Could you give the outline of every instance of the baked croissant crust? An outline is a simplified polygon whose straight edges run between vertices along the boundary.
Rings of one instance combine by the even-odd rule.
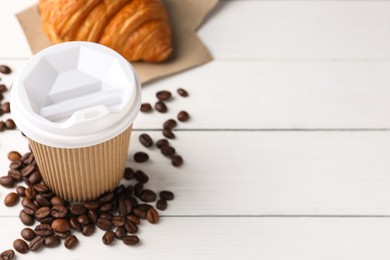
[[[167,11],[161,0],[39,0],[39,10],[41,15],[43,31],[53,43],[58,43],[66,41],[90,41],[99,43],[107,46],[117,51],[129,61],[137,61],[141,60],[149,62],[160,62],[166,60],[172,51],[172,30],[170,25]]]

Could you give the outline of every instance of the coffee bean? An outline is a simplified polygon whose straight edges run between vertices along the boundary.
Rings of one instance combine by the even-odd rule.
[[[0,93],[3,93],[7,91],[8,90],[6,86],[7,85],[1,84],[0,85]]]
[[[143,183],[139,182],[134,186],[135,194],[135,195],[140,196],[142,192],[144,187]]]
[[[176,167],[178,167],[182,165],[183,163],[183,158],[179,155],[174,155],[173,157],[172,155],[171,161],[172,165]]]
[[[151,137],[147,134],[143,133],[145,134],[141,134],[139,137],[139,139],[140,143],[146,147],[151,147],[153,145],[153,141]]]
[[[81,231],[82,230],[82,226],[78,221],[76,217],[71,217],[69,220],[70,225],[71,229],[78,231]]]
[[[120,239],[126,235],[127,233],[126,229],[122,226],[123,227],[118,227],[115,232],[115,236]]]
[[[136,152],[134,155],[134,161],[139,162],[137,163],[142,163],[148,161],[149,159],[149,155],[147,153],[143,152]]]
[[[90,220],[87,215],[83,214],[85,215],[81,215],[77,217],[77,221],[82,225],[86,225],[90,223]]]
[[[10,130],[15,129],[16,127],[16,126],[15,122],[11,119],[7,119],[5,122],[6,128]]]
[[[42,219],[39,220],[41,224],[47,224],[51,225],[54,220],[55,219],[49,216],[47,217],[46,217]]]
[[[31,203],[34,204],[32,200],[26,197],[25,196],[22,200],[21,204],[23,207],[26,206],[26,205]]]
[[[45,198],[45,197],[40,194],[38,194],[37,196],[36,194],[35,200],[37,204],[41,207],[49,207],[50,205],[50,204],[49,200]]]
[[[17,193],[13,192],[10,193],[6,196],[4,200],[4,204],[8,207],[14,206],[18,203],[19,199],[19,197]]]
[[[83,226],[82,230],[82,234],[85,236],[91,236],[95,231],[95,225],[91,223],[92,224],[88,224],[84,226]]]
[[[5,113],[10,113],[10,103],[8,102],[4,102],[1,106],[1,110]],[[1,88],[0,91],[1,93]]]
[[[64,233],[59,232],[55,232],[55,235],[60,238],[63,239],[64,239],[68,238],[71,234],[71,232],[69,231],[67,232],[62,232]]]
[[[30,241],[34,238],[35,238],[36,235],[34,231],[30,228],[24,228],[23,230],[22,228],[21,234],[22,238],[28,241]]]
[[[131,180],[134,176],[134,172],[132,168],[126,167],[124,173],[123,178],[127,180]]]
[[[49,207],[42,207],[38,209],[37,209],[34,215],[36,216],[34,217],[38,220],[48,217],[51,213],[51,211]]]
[[[173,119],[168,119],[168,120],[164,122],[163,127],[163,128],[167,129],[171,129],[177,126],[177,122]]]
[[[135,224],[140,225],[140,221],[139,218],[133,215],[127,215],[126,218],[127,220],[134,223]]]
[[[156,205],[157,209],[162,210],[166,210],[166,209],[168,205],[167,201],[164,199],[160,199],[158,200]]]
[[[103,230],[107,231],[111,229],[112,225],[110,221],[111,220],[109,220],[102,218],[98,218],[96,223],[96,227],[97,226],[102,230]]]
[[[138,232],[138,228],[137,224],[134,223],[130,221],[127,221],[124,226],[127,232],[133,234],[134,234]]]
[[[173,139],[175,138],[175,134],[169,129],[164,129],[163,128],[162,133],[165,137],[169,139]]]
[[[115,196],[116,195],[112,192],[108,192],[104,194],[99,198],[99,202],[102,203],[107,203],[113,201],[113,200]]]
[[[134,235],[129,235],[125,236],[121,238],[124,244],[129,245],[135,245],[139,243],[140,242],[138,236]]]
[[[39,207],[35,204],[34,204],[30,199],[28,203],[27,201],[23,207],[24,212],[32,216],[33,216],[38,208]],[[28,200],[26,197],[26,201]]]
[[[125,215],[129,214],[132,210],[132,205],[130,200],[124,199],[119,201],[119,213],[124,216]]]
[[[123,216],[113,216],[112,220],[111,221],[113,225],[113,226],[118,227],[125,225],[126,221],[126,218]]]
[[[184,89],[183,88],[179,88],[178,90],[177,88],[177,92],[180,96],[184,97],[187,97],[188,96],[188,92]]]
[[[40,172],[37,170],[35,170],[28,178],[29,181],[32,185],[40,183],[42,181],[42,177]]]
[[[10,260],[14,259],[15,255],[15,252],[12,250],[11,249],[3,251],[0,255],[0,259],[3,260]]]
[[[19,152],[15,151],[12,151],[8,153],[8,159],[13,162],[15,161],[19,161],[21,158],[21,154]]]
[[[164,102],[160,101],[159,101],[155,103],[155,109],[159,112],[161,113],[165,113],[169,110],[168,109]]]
[[[24,210],[22,210],[19,215],[19,217],[22,223],[27,226],[30,226],[34,224],[34,218],[26,213]]]
[[[169,145],[169,143],[167,139],[161,139],[156,142],[156,146],[160,149],[165,146],[168,145]]]
[[[153,208],[151,208],[147,211],[147,215],[146,216],[149,223],[154,224],[158,223],[159,219],[159,215],[157,211]]]
[[[172,200],[174,199],[174,195],[173,192],[169,191],[161,191],[159,194],[160,198],[167,200]]]
[[[64,204],[64,200],[61,198],[57,196],[55,196],[51,198],[50,201],[51,205],[54,206],[63,206]]]
[[[45,247],[49,248],[53,248],[59,246],[61,242],[60,243],[60,239],[57,236],[53,235],[48,237],[47,236],[44,240],[44,243]]]
[[[162,147],[161,149],[161,153],[166,156],[170,156],[168,157],[173,156],[176,152],[176,150],[172,147],[167,145],[167,146]]]
[[[13,170],[19,170],[24,166],[22,162],[20,161],[14,161],[16,162],[11,162],[9,166],[10,169]]]
[[[92,223],[96,224],[98,216],[95,210],[88,210],[88,216]]]
[[[55,218],[65,218],[67,215],[68,214],[68,210],[64,206],[60,205],[56,205],[51,208],[51,213],[50,211],[51,216],[53,216]]]
[[[99,209],[101,212],[106,212],[112,210],[113,206],[113,204],[111,203],[106,203],[102,205],[101,205]]]
[[[47,237],[53,234],[53,230],[49,224],[38,224],[34,229],[35,232],[37,236],[46,237]]]
[[[44,246],[44,238],[43,238],[39,236],[35,237],[31,242],[30,240],[29,247],[30,251],[37,251]]]
[[[141,103],[140,111],[143,112],[150,112],[152,109],[152,107],[150,103],[143,103],[142,105]]]
[[[9,176],[4,176],[0,178],[0,185],[2,185],[4,187],[9,188],[13,188],[15,184],[15,182],[13,178]]]
[[[155,201],[156,197],[155,191],[154,193],[153,191],[148,189],[144,189],[140,196],[140,199],[144,202],[151,202]]]
[[[78,243],[78,240],[76,236],[72,235],[68,237],[65,240],[64,244],[67,249],[72,249],[76,247]]]
[[[141,170],[137,170],[134,174],[136,179],[138,180],[136,181],[138,181],[145,184],[146,183],[149,181],[149,177],[142,171]]]
[[[21,172],[23,176],[23,177],[27,177],[31,175],[34,171],[35,169],[35,165],[30,164],[30,165],[27,166],[23,168]]]
[[[145,219],[146,217],[146,212],[141,209],[137,207],[133,209],[133,214],[137,217],[141,219]]]
[[[75,204],[70,207],[70,212],[74,215],[81,215],[86,213],[86,209],[83,204]]]
[[[6,65],[0,65],[0,73],[6,74],[10,74],[12,72],[11,68]]]
[[[130,185],[126,187],[125,192],[126,193],[128,194],[126,195],[133,196],[134,194],[134,187],[131,185]]]
[[[39,193],[49,193],[50,191],[48,187],[46,185],[42,184],[35,184],[33,188]]]
[[[157,98],[162,101],[169,100],[167,99],[171,98],[171,92],[164,90],[157,92],[156,95]]]
[[[35,199],[35,197],[37,194],[36,190],[34,189],[32,188],[34,187],[28,187],[26,190],[26,198],[30,199],[31,200]]]
[[[188,113],[186,111],[182,111],[178,113],[177,118],[179,121],[184,122],[188,121],[190,117]]]
[[[13,243],[13,246],[16,251],[22,254],[26,254],[27,253],[29,248],[27,244],[24,240],[20,239],[16,239]]]
[[[16,189],[17,194],[21,197],[25,197],[25,194],[26,188],[22,186],[17,186]]]
[[[15,169],[11,169],[8,173],[8,176],[12,178],[15,182],[19,182],[23,180],[23,177],[20,171]]]
[[[86,201],[88,202],[84,202],[84,207],[89,210],[91,209],[95,209],[99,208],[100,204],[100,202],[96,201]]]
[[[144,203],[143,204],[139,204],[138,207],[139,208],[145,212],[146,213],[151,207],[152,209],[152,206],[148,204]]]
[[[112,244],[112,243],[114,240],[116,236],[114,232],[112,231],[108,231],[103,235],[102,240],[105,245],[109,245]]]
[[[51,227],[55,232],[60,232],[62,233],[70,231],[71,227],[69,221],[64,219],[57,219],[52,222]]]

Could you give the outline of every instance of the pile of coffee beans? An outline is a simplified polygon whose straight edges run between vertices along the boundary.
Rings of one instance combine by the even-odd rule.
[[[170,158],[172,166],[178,167],[182,165],[184,161],[181,155],[176,154],[176,150],[170,145],[167,139],[175,139],[176,135],[174,134],[173,130],[178,124],[175,119],[169,118],[162,125],[162,134],[166,139],[161,139],[156,142],[156,145],[164,156]],[[156,93],[157,100],[154,106],[155,110],[161,113],[166,113],[168,109],[166,102],[171,100],[173,96],[171,92],[166,90],[161,90]],[[142,133],[139,137],[139,140],[142,145],[148,148],[153,147],[154,142],[150,136],[146,133]],[[143,152],[138,152],[134,154],[134,160],[137,162],[144,162],[148,161],[149,157],[147,153]],[[181,122],[187,122],[190,118],[189,112],[184,111],[180,111],[177,115],[177,120]],[[143,103],[140,110],[145,113],[149,113],[153,111],[152,105],[149,103]],[[188,92],[182,88],[178,88],[177,93],[182,97],[188,97]]]
[[[10,113],[10,103],[8,102],[3,102],[4,98],[4,93],[8,91],[8,89],[6,85],[0,83],[0,116],[4,115],[2,114]],[[6,119],[5,121],[1,120],[0,121],[0,132],[2,132],[6,130],[12,130],[16,128],[16,126],[13,120],[11,119]],[[4,65],[0,65],[0,73],[3,74],[9,74],[13,71],[8,66]]]
[[[78,244],[77,231],[86,236],[91,236],[97,227],[105,232],[102,238],[103,245],[112,245],[117,239],[126,245],[136,245],[141,241],[137,235],[141,221],[145,220],[152,224],[159,223],[159,215],[158,210],[166,210],[169,201],[174,199],[174,194],[169,191],[162,191],[158,194],[151,190],[144,187],[149,182],[149,177],[141,170],[134,171],[131,167],[125,168],[123,180],[127,185],[120,184],[112,191],[104,193],[96,200],[77,203],[68,201],[56,195],[44,184],[33,154],[29,152],[23,155],[15,151],[10,151],[7,158],[11,161],[8,174],[0,178],[0,185],[9,188],[15,188],[14,192],[9,193],[4,200],[5,206],[16,206],[20,200],[22,208],[19,215],[20,220],[24,225],[33,227],[27,227],[21,230],[20,237],[13,242],[13,249],[22,254],[32,251],[60,246],[62,240],[65,247],[69,249],[75,248]],[[11,248],[0,255],[0,259],[12,259],[16,254]],[[149,203],[156,202],[156,208]],[[26,184],[17,186],[21,181]]]

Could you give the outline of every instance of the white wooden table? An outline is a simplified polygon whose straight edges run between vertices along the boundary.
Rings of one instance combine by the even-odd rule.
[[[145,150],[136,139],[140,133],[147,132],[155,139],[160,137],[161,122],[169,116],[173,116],[181,109],[187,109],[193,118],[190,123],[180,125],[176,131],[178,138],[173,144],[186,160],[181,169],[174,169],[158,151],[150,151],[151,161],[141,167],[152,177],[149,186],[155,190],[169,189],[175,192],[176,198],[163,214],[160,225],[142,224],[140,235],[142,245],[132,248],[118,242],[109,248],[101,243],[102,232],[98,230],[93,237],[86,238],[79,235],[80,243],[76,250],[70,251],[62,246],[23,256],[18,255],[18,259],[133,259],[333,259],[390,259],[390,10],[390,1],[349,0],[344,1],[252,1],[237,0],[222,2],[198,33],[216,58],[213,62],[144,87],[144,101],[153,101],[156,90],[167,89],[173,91],[182,86],[190,92],[190,97],[171,103],[169,115],[142,115],[136,120],[131,150]],[[31,54],[22,32],[13,14],[35,2],[35,0],[14,1],[0,0],[0,63],[9,64],[16,72]],[[23,226],[17,217],[20,207],[8,208],[0,203],[0,251],[10,248]],[[9,162],[6,157],[8,150],[28,151],[26,140],[16,131],[0,133],[0,175],[6,174]],[[10,190],[0,187],[1,202]],[[6,83],[11,83],[15,72],[9,77],[2,77]]]

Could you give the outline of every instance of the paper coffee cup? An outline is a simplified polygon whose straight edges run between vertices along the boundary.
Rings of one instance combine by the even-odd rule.
[[[139,111],[141,102],[141,88],[136,74],[133,68],[123,57],[113,50],[102,45],[88,42],[68,42],[51,46],[33,56],[18,73],[13,83],[11,95],[11,112],[16,125],[28,138],[44,181],[55,193],[69,200],[78,201],[94,199],[101,194],[114,188],[122,178],[126,160],[132,124]]]

